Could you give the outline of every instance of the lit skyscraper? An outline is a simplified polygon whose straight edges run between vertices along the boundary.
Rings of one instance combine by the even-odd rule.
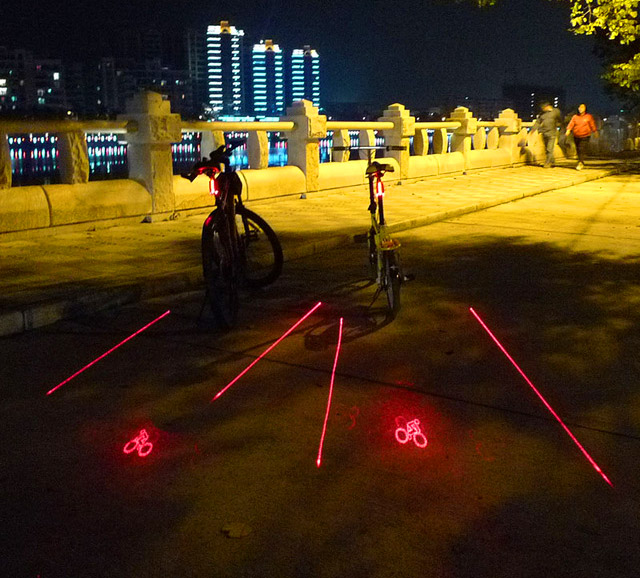
[[[243,41],[244,31],[229,25],[228,21],[221,21],[219,25],[209,26],[207,30],[207,41],[208,85],[209,103],[214,114],[239,115],[244,113],[243,53]]]
[[[284,84],[284,69],[283,54],[279,46],[269,39],[253,46],[252,55],[252,66],[254,113],[257,118],[278,117],[284,114],[285,103]]]
[[[291,102],[304,99],[312,101],[313,105],[320,108],[320,67],[319,56],[316,50],[310,48],[310,46],[304,46],[304,49],[297,49],[293,50],[291,58]]]

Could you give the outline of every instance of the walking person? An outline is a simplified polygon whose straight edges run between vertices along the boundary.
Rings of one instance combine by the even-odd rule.
[[[588,112],[585,104],[578,105],[578,113],[572,117],[567,127],[566,136],[573,133],[578,159],[577,170],[582,170],[584,167],[584,161],[591,133],[597,135],[597,128],[592,115]]]
[[[541,107],[542,111],[532,126],[532,130],[538,130],[543,139],[546,152],[546,157],[544,167],[549,169],[555,165],[554,149],[558,134],[558,127],[562,125],[562,117],[559,109],[555,108],[548,102],[542,102]]]

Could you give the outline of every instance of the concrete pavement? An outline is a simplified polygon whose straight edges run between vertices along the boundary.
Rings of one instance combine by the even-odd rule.
[[[204,212],[167,221],[81,230],[77,228],[28,232],[0,236],[0,269],[4,273],[0,279],[0,336],[14,334],[64,319],[155,296],[199,288],[202,283],[200,260],[200,233]],[[548,170],[535,166],[523,166],[511,169],[498,169],[395,185],[390,180],[386,202],[388,222],[396,232],[463,215],[519,199],[602,178],[629,168],[629,164],[612,161],[592,161],[585,170],[577,172],[571,163]],[[249,206],[268,221],[281,240],[286,261],[351,242],[354,234],[366,230],[369,220],[367,195],[364,189],[359,191],[309,194],[306,199],[292,198],[253,202]]]

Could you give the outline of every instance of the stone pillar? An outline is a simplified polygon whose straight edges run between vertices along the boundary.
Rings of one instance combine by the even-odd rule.
[[[433,154],[446,154],[448,150],[449,143],[447,130],[443,128],[433,130],[432,144],[433,142]]]
[[[499,116],[495,120],[500,123],[499,130],[499,135],[498,148],[510,150],[512,162],[519,162],[523,159],[524,151],[520,144],[521,139],[522,121],[518,116],[513,109],[508,108],[500,112]]]
[[[469,166],[469,154],[471,150],[471,139],[476,134],[478,127],[478,121],[466,107],[457,107],[452,113],[448,121],[456,121],[461,123],[460,127],[454,130],[451,139],[451,152],[460,152],[464,155],[465,165],[465,171]]]
[[[65,184],[76,184],[87,183],[89,180],[90,169],[86,136],[83,131],[73,131],[73,132],[58,133],[58,148],[60,155],[60,168],[61,182]]]
[[[127,134],[128,147],[129,177],[143,184],[152,196],[152,213],[172,212],[175,208],[175,198],[173,188],[172,143],[181,141],[181,120],[179,115],[170,113],[170,103],[162,99],[161,95],[153,92],[146,91],[139,93],[127,102],[126,113],[117,118],[136,121],[139,130]]]
[[[492,127],[489,131],[487,135],[487,150],[495,150],[499,148],[499,144],[500,134],[498,127]]]
[[[369,147],[376,146],[376,138],[374,130],[367,129],[365,130],[359,130],[359,146]],[[375,159],[378,151],[374,149],[370,150],[359,151],[358,158],[361,160]]]
[[[247,149],[249,165],[249,169],[263,169],[268,168],[269,158],[269,145],[267,131],[250,131],[248,134]]]
[[[0,133],[0,189],[7,189],[12,187],[12,174],[11,165],[10,150],[7,135],[3,133]]]
[[[473,135],[472,140],[473,146],[473,150],[483,150],[486,148],[487,140],[487,136],[485,128],[479,126],[475,134]]]
[[[333,132],[333,146],[345,149],[351,146],[351,141],[349,131],[345,129],[341,129]],[[350,150],[332,150],[332,162],[347,162],[350,158]]]
[[[293,131],[289,132],[288,141],[288,164],[299,167],[305,173],[307,192],[318,191],[319,167],[319,140],[327,136],[326,121],[326,116],[318,114],[318,108],[314,106],[311,101],[301,100],[293,103],[291,107],[287,107],[287,115],[282,120],[296,123]]]
[[[225,144],[225,139],[223,131],[203,131],[201,134],[201,143],[200,147],[201,153],[201,157],[207,157],[216,149]]]
[[[429,148],[428,129],[420,129],[415,132],[413,143],[414,148],[414,152],[416,156],[424,156],[428,154]]]
[[[409,166],[410,148],[410,138],[415,135],[415,118],[410,115],[410,111],[400,104],[396,103],[389,106],[384,112],[384,116],[378,119],[380,122],[394,122],[394,129],[383,131],[386,146],[401,148],[401,150],[391,150],[386,154],[396,160],[400,167],[400,173],[397,177],[401,179],[407,178]]]

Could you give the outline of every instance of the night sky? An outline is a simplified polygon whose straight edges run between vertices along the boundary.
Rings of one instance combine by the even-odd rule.
[[[413,109],[423,109],[450,95],[500,98],[502,84],[512,82],[559,86],[565,87],[569,106],[585,100],[593,112],[611,113],[619,106],[604,93],[599,61],[592,53],[592,39],[572,35],[567,29],[569,24],[569,4],[544,0],[501,0],[497,7],[481,10],[466,2],[349,0],[301,0],[297,2],[278,0],[200,1],[136,0],[107,2],[3,0],[0,6],[0,45],[30,48],[40,55],[62,56],[82,61],[83,55],[100,50],[98,39],[113,36],[113,31],[124,26],[143,28],[151,23],[161,30],[177,30],[188,27],[202,28],[225,19],[243,30],[250,42],[271,38],[286,50],[309,44],[320,52],[323,72],[323,99],[330,102],[355,101],[378,103],[400,102]]]

